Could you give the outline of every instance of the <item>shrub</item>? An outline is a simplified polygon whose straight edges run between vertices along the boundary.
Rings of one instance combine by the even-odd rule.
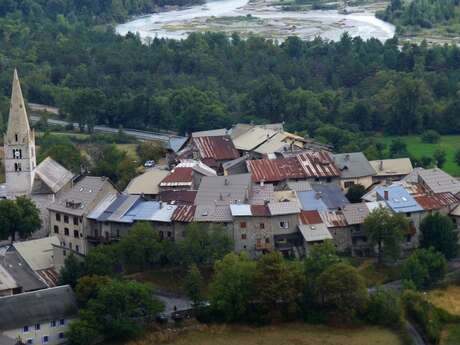
[[[402,309],[399,296],[395,292],[381,289],[379,289],[371,295],[366,312],[366,318],[371,324],[397,328],[401,326],[402,322]]]
[[[430,144],[438,143],[440,140],[440,135],[437,131],[433,130],[426,130],[421,136],[421,138],[422,142],[427,143],[432,143]]]
[[[432,248],[428,249],[418,249],[408,258],[402,269],[402,278],[405,283],[405,286],[413,286],[418,289],[429,288],[444,278],[447,270],[447,261],[443,255]]]

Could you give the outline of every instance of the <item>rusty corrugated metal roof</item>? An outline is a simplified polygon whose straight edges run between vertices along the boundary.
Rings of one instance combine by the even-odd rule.
[[[305,171],[308,177],[335,177],[340,176],[340,172],[334,163],[333,159],[329,153],[324,151],[314,152],[313,150],[308,152],[302,152],[296,156]]]
[[[217,160],[232,160],[237,158],[240,156],[233,143],[233,142],[229,136],[205,136],[203,137],[194,137],[193,141],[197,148],[199,152],[202,159],[209,159],[211,158]]]
[[[312,211],[301,211],[301,213],[299,215],[300,222],[303,224],[318,224],[323,223],[323,221],[318,211],[314,210]]]
[[[268,217],[270,216],[270,213],[268,207],[264,205],[251,205],[251,211],[253,216]]]
[[[265,182],[279,182],[288,179],[305,178],[305,173],[298,160],[294,157],[289,158],[282,158],[270,160],[270,159],[252,160],[246,161],[248,170],[252,175],[253,181],[258,182],[264,181]]]
[[[338,211],[319,211],[321,218],[328,228],[342,227],[346,227],[349,225],[348,224],[345,217],[343,213]]]
[[[458,204],[459,200],[455,196],[455,195],[449,192],[445,192],[443,193],[439,193],[431,195],[418,196],[414,198],[421,207],[426,210],[438,210],[444,207],[451,206]]]
[[[189,223],[193,221],[196,208],[196,206],[190,205],[181,205],[176,208],[171,218],[172,221],[183,222]]]
[[[172,170],[170,174],[164,178],[160,184],[160,186],[164,187],[175,186],[189,186],[193,183],[192,182],[193,169],[189,167],[180,168],[180,167]]]
[[[160,200],[164,202],[173,204],[182,205],[191,205],[193,204],[196,197],[197,191],[194,191],[187,190],[183,191],[164,191],[160,193]]]
[[[332,158],[328,152],[319,152],[307,151],[292,157],[273,159],[264,159],[247,161],[247,166],[252,175],[253,181],[258,182],[262,181],[269,182],[277,182],[289,179],[336,177],[340,176],[340,172],[334,163]]]

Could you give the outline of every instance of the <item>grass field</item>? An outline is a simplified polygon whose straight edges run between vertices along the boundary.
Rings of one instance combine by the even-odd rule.
[[[428,295],[430,302],[454,315],[460,316],[460,286],[456,285],[451,285],[444,289],[440,289],[432,290]]]
[[[146,335],[144,339],[130,342],[124,345],[145,345],[158,344],[181,345],[372,345],[403,345],[398,335],[388,330],[372,327],[364,327],[353,329],[340,329],[322,326],[315,326],[303,324],[282,324],[284,325],[257,328],[251,327],[221,325],[217,326],[203,327],[203,329],[183,332],[177,332],[171,335],[158,334],[154,332]]]
[[[460,286],[456,285],[451,285],[444,289],[439,289],[429,292],[428,297],[431,302],[435,305],[445,310],[454,315],[460,316]],[[443,331],[441,339],[441,345],[460,345],[460,324],[451,324],[447,325]]]
[[[435,150],[439,147],[445,150],[447,160],[443,168],[445,171],[454,176],[460,176],[460,167],[454,161],[455,152],[460,148],[460,136],[449,135],[447,136],[441,136],[440,142],[435,144],[422,143],[420,136],[407,136],[399,137],[406,143],[409,153],[415,157],[420,158],[423,156],[427,156],[432,157]],[[381,141],[389,146],[392,140],[397,137],[382,137]]]

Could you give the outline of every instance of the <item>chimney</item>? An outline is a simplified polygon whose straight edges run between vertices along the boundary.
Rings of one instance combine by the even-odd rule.
[[[384,190],[384,200],[388,201],[389,199],[389,191],[388,190]]]
[[[261,180],[260,182],[260,186],[263,187],[264,187],[264,180]]]
[[[321,192],[317,192],[315,195],[315,197],[317,200],[321,199]]]
[[[224,182],[224,185],[228,186],[229,184],[229,180],[226,178]]]
[[[383,161],[382,159],[379,163],[379,170],[382,171],[383,171]]]

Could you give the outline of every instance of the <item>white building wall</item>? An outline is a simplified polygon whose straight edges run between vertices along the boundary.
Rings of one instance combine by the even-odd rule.
[[[39,323],[40,326],[38,330],[35,324],[29,325],[25,325],[21,328],[4,331],[2,334],[10,338],[15,339],[20,338],[25,344],[42,345],[40,344],[53,345],[63,344],[68,340],[65,338],[65,334],[69,328],[69,324],[75,319],[63,319],[65,325],[61,325],[61,320],[57,319],[58,320],[52,320],[44,321]],[[54,321],[56,325],[52,327],[52,321]],[[27,326],[28,328],[27,333],[24,328]],[[64,338],[60,338],[60,334],[64,335]],[[45,336],[49,337],[47,343],[45,337]]]

